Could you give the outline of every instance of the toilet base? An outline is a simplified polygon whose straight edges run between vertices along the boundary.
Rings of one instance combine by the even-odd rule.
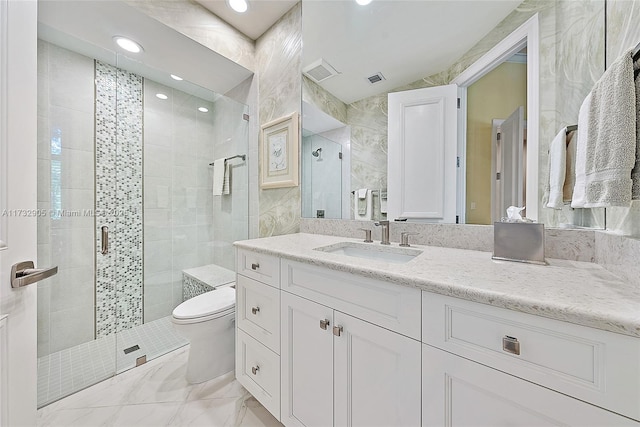
[[[187,365],[186,380],[193,384],[201,383],[212,379],[234,370],[235,364],[235,331],[234,312],[221,318],[195,325],[174,325],[177,331],[190,340],[190,345]],[[215,322],[214,326],[209,322]],[[183,327],[188,326],[188,330]]]

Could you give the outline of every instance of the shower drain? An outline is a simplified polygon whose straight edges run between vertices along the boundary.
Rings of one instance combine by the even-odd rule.
[[[128,354],[132,352],[136,351],[140,349],[139,345],[136,345],[132,346],[123,350],[124,352],[124,354]]]

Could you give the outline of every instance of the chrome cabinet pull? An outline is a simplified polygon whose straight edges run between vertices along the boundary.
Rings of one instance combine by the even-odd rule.
[[[323,319],[325,320],[320,320],[320,328],[324,330],[328,330],[327,329],[330,324],[330,321],[327,319]]]
[[[251,266],[252,270],[256,270],[260,268],[259,263],[252,263]]]
[[[517,355],[520,355],[520,344],[517,338],[509,336],[504,336],[502,340],[503,346],[503,350],[509,353]]]
[[[251,368],[251,370],[253,374],[253,375],[257,375],[257,374],[260,369],[259,365],[255,365],[257,366]]]
[[[343,330],[343,327],[341,326],[334,326],[333,329],[333,334],[336,336],[340,337]]]
[[[251,310],[253,315],[256,315],[259,311],[260,313],[260,308],[258,307],[252,307],[252,309]]]
[[[108,240],[109,240],[108,236],[109,230],[108,231],[108,226],[102,226],[101,229],[101,253],[104,255],[108,253],[109,244]]]
[[[10,279],[12,288],[17,288],[31,284],[55,275],[58,271],[58,267],[56,266],[44,269],[35,269],[33,261],[25,261],[13,265],[11,269],[11,274]]]

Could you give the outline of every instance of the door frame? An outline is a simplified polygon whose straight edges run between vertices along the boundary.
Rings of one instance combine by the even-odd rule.
[[[528,125],[527,142],[527,150],[531,155],[527,155],[526,198],[526,216],[534,221],[538,219],[538,208],[539,204],[538,189],[539,174],[538,170],[539,158],[539,125],[540,121],[539,78],[539,52],[540,48],[539,31],[539,19],[536,13],[450,82],[458,85],[458,95],[460,99],[460,108],[458,112],[458,150],[459,166],[457,172],[458,185],[457,198],[457,213],[461,223],[466,223],[466,174],[467,88],[489,72],[526,46],[527,50],[527,121]]]

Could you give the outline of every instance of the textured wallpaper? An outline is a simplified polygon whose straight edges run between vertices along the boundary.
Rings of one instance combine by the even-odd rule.
[[[299,2],[263,35],[256,42],[256,52],[255,61],[259,84],[259,116],[261,125],[283,116],[301,111],[302,88],[301,59],[302,42],[301,27],[301,6]],[[260,213],[259,218],[259,233],[261,237],[298,232],[301,212],[301,195],[300,186],[287,188],[259,190]]]

